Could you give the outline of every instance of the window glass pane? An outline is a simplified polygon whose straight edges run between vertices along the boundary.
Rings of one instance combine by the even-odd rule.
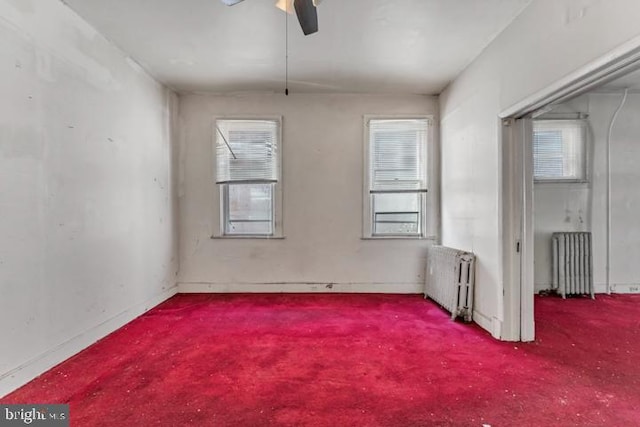
[[[573,180],[580,181],[586,179],[586,132],[584,120],[538,120],[533,122],[533,141],[534,177],[537,181],[548,180]]]
[[[417,235],[421,233],[421,226],[420,222],[421,214],[421,205],[422,193],[383,193],[381,194],[372,194],[373,228],[373,235]]]
[[[273,184],[227,184],[225,194],[226,215],[225,228],[225,234],[245,234],[268,235],[273,234]]]

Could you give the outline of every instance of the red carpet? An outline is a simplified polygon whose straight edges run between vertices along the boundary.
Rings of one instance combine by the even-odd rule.
[[[476,326],[450,322],[443,310],[417,296],[363,295],[178,295],[3,399],[1,403],[71,403],[71,426],[271,426],[483,426],[564,426],[577,425],[640,426],[640,296],[599,296],[597,300],[536,298],[538,340],[531,344],[498,343]]]

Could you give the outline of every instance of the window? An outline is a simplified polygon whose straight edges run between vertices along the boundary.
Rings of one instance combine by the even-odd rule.
[[[217,120],[215,128],[216,136],[216,182],[220,193],[221,209],[221,236],[240,236],[273,237],[280,234],[280,228],[277,220],[280,179],[279,137],[280,120],[241,120]]]
[[[536,182],[552,181],[575,182],[583,182],[587,180],[586,167],[586,126],[584,120],[534,120],[533,125],[533,142],[534,178]]]
[[[424,237],[426,233],[427,153],[427,141],[429,134],[429,121],[425,118],[419,119],[373,119],[368,121],[368,142],[366,146],[366,157],[367,167],[365,173],[366,189],[364,209],[365,237]]]

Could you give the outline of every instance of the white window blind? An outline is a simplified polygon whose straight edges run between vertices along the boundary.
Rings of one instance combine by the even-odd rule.
[[[586,181],[586,124],[584,120],[534,120],[533,125],[533,140],[534,178],[537,181]]]
[[[277,154],[278,144],[279,122],[275,120],[216,120],[216,180],[217,184],[228,183],[259,183],[278,182],[278,158]]]
[[[425,119],[408,119],[406,120],[373,120],[369,121],[370,141],[370,192],[426,191],[426,141],[429,122]]]

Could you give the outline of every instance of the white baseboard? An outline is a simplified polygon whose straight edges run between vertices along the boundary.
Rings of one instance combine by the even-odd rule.
[[[178,283],[178,293],[378,293],[401,294],[422,294],[424,291],[424,283],[209,283],[205,282],[203,283]]]
[[[640,284],[610,284],[610,293],[616,294],[640,294]],[[594,292],[597,294],[604,294],[609,293],[607,290],[607,285],[604,283],[595,283],[594,286]],[[538,285],[536,285],[536,293],[539,293]]]
[[[490,317],[476,310],[474,310],[472,315],[473,321],[492,335],[495,339],[501,339],[502,329],[502,322],[498,318],[494,317]]]
[[[541,291],[551,290],[552,289],[552,285],[550,284],[536,283],[534,286],[534,291],[536,294],[540,292]]]
[[[616,294],[640,294],[640,284],[614,284],[610,285],[610,292]],[[606,290],[606,285],[605,288]]]
[[[594,292],[597,294],[607,293],[607,288],[606,284],[602,283],[604,284],[594,284]]]
[[[165,301],[177,293],[177,286],[175,286],[142,303],[136,304],[113,317],[88,329],[84,332],[68,340],[11,370],[0,375],[0,396],[4,396],[20,387],[50,369],[93,344],[152,308]]]

